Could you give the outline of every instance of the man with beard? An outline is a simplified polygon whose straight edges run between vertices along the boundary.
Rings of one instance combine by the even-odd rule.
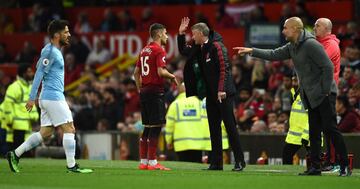
[[[50,42],[42,49],[40,58],[38,62],[33,85],[31,89],[30,97],[25,106],[27,111],[30,112],[33,108],[35,102],[38,102],[41,110],[41,127],[40,131],[32,134],[29,138],[13,151],[9,151],[6,155],[11,171],[15,172],[19,172],[19,159],[22,154],[41,144],[42,140],[49,138],[53,133],[56,127],[60,127],[63,132],[63,145],[65,152],[68,172],[81,173],[89,173],[93,171],[90,169],[81,169],[75,161],[75,129],[71,112],[64,96],[64,60],[61,52],[61,48],[69,44],[70,36],[71,36],[68,27],[68,22],[64,20],[53,20],[48,27],[48,34],[50,38]],[[39,97],[37,96],[40,83],[42,83],[42,88]]]
[[[150,26],[149,33],[152,41],[141,50],[134,72],[134,76],[137,88],[140,93],[141,112],[142,122],[145,127],[139,142],[139,146],[140,164],[138,168],[141,170],[171,170],[163,166],[157,162],[156,155],[158,140],[162,127],[166,123],[165,116],[166,112],[164,94],[164,79],[169,79],[178,85],[178,83],[174,75],[168,72],[166,68],[166,53],[162,47],[162,46],[166,44],[168,38],[166,29],[164,25],[155,23]]]
[[[341,157],[341,168],[339,176],[350,176],[351,174],[347,157],[347,149],[342,135],[336,127],[336,121],[335,102],[337,93],[337,89],[333,74],[334,66],[321,45],[316,41],[315,37],[306,31],[300,17],[291,17],[285,21],[282,32],[288,42],[286,45],[272,50],[254,48],[238,47],[232,48],[238,50],[239,55],[251,54],[252,56],[269,60],[281,60],[292,59],[299,81],[299,93],[305,109],[308,109],[309,123],[309,131],[311,168],[300,175],[321,175],[320,162],[321,138],[321,132],[330,137],[337,151]]]

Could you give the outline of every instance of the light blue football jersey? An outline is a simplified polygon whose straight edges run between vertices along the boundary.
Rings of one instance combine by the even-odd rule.
[[[41,100],[65,100],[64,91],[64,61],[63,56],[60,50],[55,46],[49,43],[41,50],[41,56],[37,63],[36,67],[36,71],[31,91],[30,96],[30,100],[35,100],[37,97],[37,93],[41,82],[42,86],[41,92],[39,98]]]

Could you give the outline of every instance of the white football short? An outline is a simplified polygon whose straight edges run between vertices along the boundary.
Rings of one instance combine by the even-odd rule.
[[[64,100],[57,101],[47,100],[39,100],[39,106],[41,110],[41,116],[40,125],[43,126],[51,126],[51,125],[56,127],[66,123],[73,122],[72,114],[66,101]]]

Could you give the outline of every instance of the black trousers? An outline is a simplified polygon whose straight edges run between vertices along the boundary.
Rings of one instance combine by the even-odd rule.
[[[293,157],[298,150],[303,146],[305,147],[307,152],[311,151],[307,145],[308,143],[309,142],[303,139],[302,141],[302,145],[298,145],[287,143],[286,142],[283,148],[283,152],[282,157],[284,166],[285,165],[289,165],[293,164]]]
[[[194,162],[201,163],[202,161],[202,151],[200,150],[184,150],[186,151],[182,151],[176,152],[176,153],[178,157],[179,161],[190,162]]]
[[[209,126],[211,142],[212,150],[210,153],[210,165],[220,167],[222,167],[223,163],[222,150],[222,138],[221,121],[223,121],[226,129],[230,145],[234,153],[235,160],[236,164],[244,161],[244,157],[240,142],[240,139],[238,131],[236,127],[236,123],[233,111],[234,103],[234,96],[222,100],[222,103],[219,102],[210,98],[206,98],[206,106]]]
[[[340,166],[344,167],[348,165],[347,150],[343,137],[339,130],[337,129],[336,122],[336,112],[335,110],[336,94],[331,94],[326,97],[320,105],[314,108],[309,107],[308,113],[309,117],[309,138],[310,136],[311,163],[314,168],[320,168],[320,164],[321,162],[320,158],[321,144],[321,132],[323,131],[326,136],[330,137],[332,144],[334,144],[335,150],[340,156]],[[305,95],[306,100],[308,101]]]

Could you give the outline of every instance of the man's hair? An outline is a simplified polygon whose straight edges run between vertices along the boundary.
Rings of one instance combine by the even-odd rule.
[[[191,30],[197,30],[201,32],[204,36],[208,37],[210,32],[210,29],[209,28],[205,23],[201,22],[196,24],[191,27]]]
[[[17,71],[17,75],[21,77],[23,77],[23,75],[27,72],[28,68],[31,68],[31,64],[27,63],[23,63],[19,64]]]
[[[166,29],[164,25],[157,23],[155,23],[150,26],[149,33],[152,39],[155,39],[157,34],[157,32],[159,32],[161,30]]]
[[[68,21],[64,20],[54,20],[50,22],[47,29],[48,35],[51,37],[49,38],[53,38],[55,33],[57,33],[62,31],[66,28],[65,27],[69,25]]]

